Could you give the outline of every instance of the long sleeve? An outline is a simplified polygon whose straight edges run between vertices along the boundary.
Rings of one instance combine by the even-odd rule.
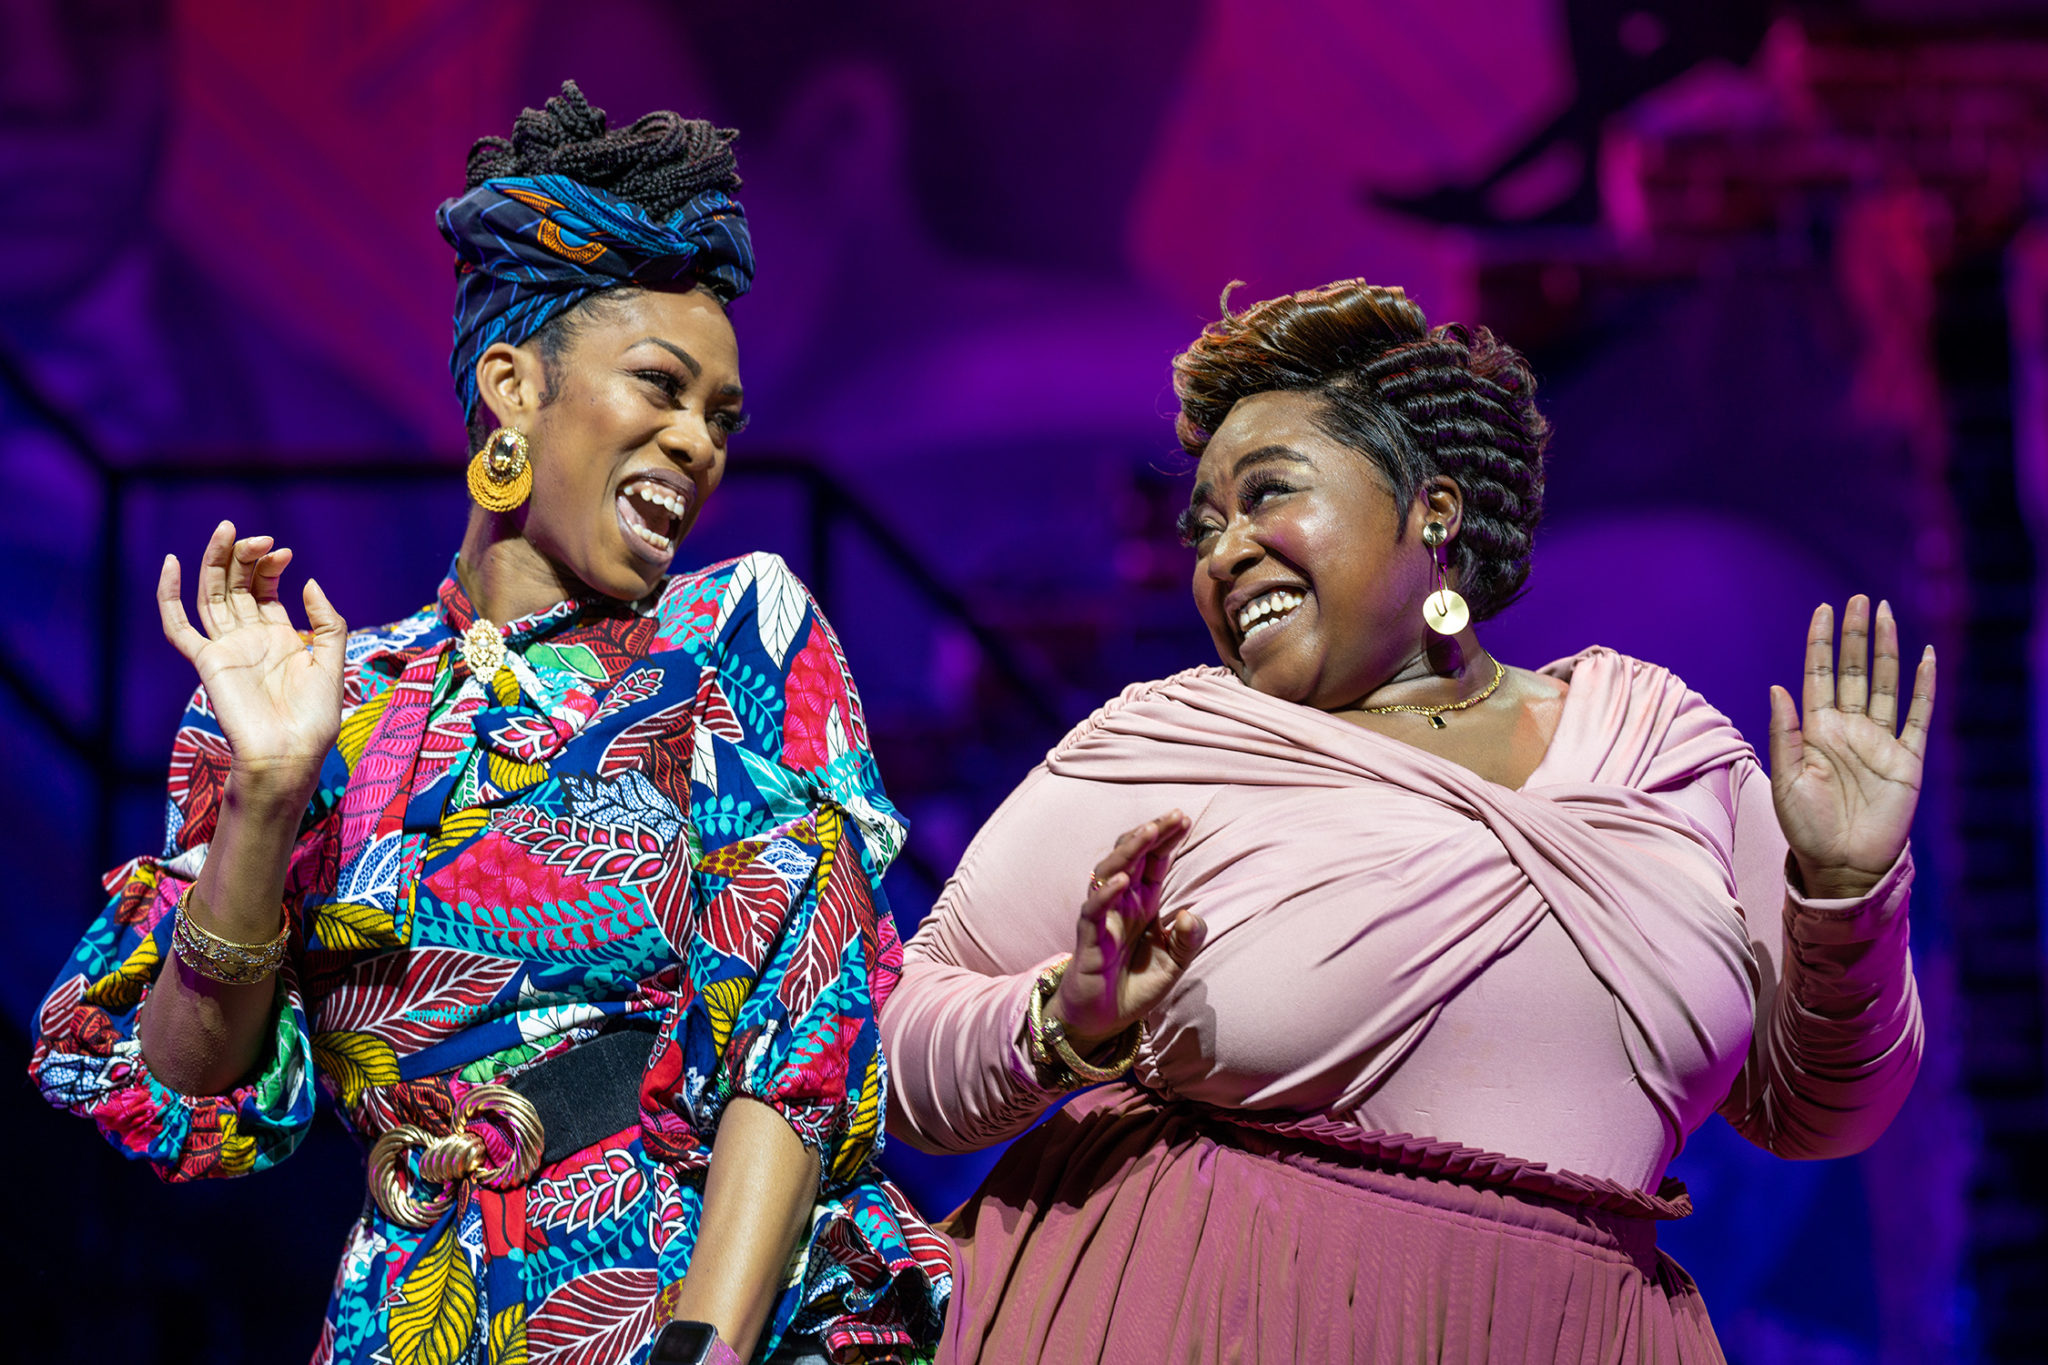
[[[889,1079],[875,1014],[900,975],[902,954],[880,881],[905,833],[880,784],[856,688],[839,644],[808,593],[778,557],[756,553],[703,582],[704,597],[675,604],[682,631],[710,619],[685,759],[695,854],[680,894],[661,898],[660,920],[681,958],[683,979],[642,1085],[642,1138],[650,1155],[683,1171],[706,1168],[718,1123],[732,1100],[743,1095],[770,1106],[820,1158],[820,1198],[764,1340],[802,1329],[835,1343],[897,1350],[936,1338],[952,1285],[947,1249],[872,1165],[882,1146]]]
[[[650,1136],[688,1167],[707,1160],[710,1136],[731,1099],[746,1095],[772,1106],[819,1156],[826,1189],[858,1178],[880,1145],[886,1074],[874,1015],[900,972],[901,952],[880,882],[904,831],[879,782],[858,697],[837,641],[802,586],[777,557],[763,554],[742,559],[724,581],[694,705],[689,776],[692,823],[701,846],[690,870],[687,896],[667,916],[687,978],[654,1065],[653,1092],[665,1095],[671,1116]]]
[[[1748,917],[1758,971],[1755,1035],[1745,1065],[1720,1111],[1743,1136],[1779,1156],[1805,1159],[1847,1156],[1870,1146],[1898,1112],[1913,1084],[1923,1051],[1923,1025],[1910,956],[1908,903],[1914,870],[1908,849],[1864,898],[1852,900],[1811,900],[1790,884],[1786,845],[1776,819],[1767,778],[1752,761],[1738,768],[1734,781],[1734,860],[1740,899]]]
[[[169,954],[173,912],[180,896],[198,878],[216,824],[231,757],[204,691],[193,696],[174,742],[170,767],[168,832],[161,856],[132,858],[105,878],[110,899],[62,969],[39,1011],[30,1071],[49,1103],[92,1120],[124,1156],[149,1162],[167,1181],[237,1175],[271,1166],[294,1150],[310,1123],[314,1106],[313,1067],[306,1007],[294,958],[282,968],[272,1040],[259,1070],[231,1091],[218,1096],[184,1096],[161,1084],[144,1063],[136,1026],[158,971]],[[333,873],[335,775],[346,776],[337,756],[330,756],[330,766],[301,826],[286,879],[285,914],[296,925],[304,897]]]
[[[1043,965],[1073,951],[1076,919],[1091,868],[1124,830],[1171,807],[1174,799],[1155,786],[1124,787],[1060,777],[1040,766],[1026,778],[977,834],[927,919],[906,946],[904,976],[882,1017],[883,1041],[892,1066],[891,1130],[925,1151],[958,1152],[984,1147],[1020,1132],[1066,1092],[1043,1087],[1025,1051],[1023,1026],[1032,982]]]

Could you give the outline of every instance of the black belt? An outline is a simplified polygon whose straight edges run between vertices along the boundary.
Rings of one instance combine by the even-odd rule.
[[[656,1039],[658,1024],[648,1018],[626,1019],[605,1032],[504,1082],[533,1106],[546,1133],[541,1165],[548,1165],[638,1124],[639,1094]]]

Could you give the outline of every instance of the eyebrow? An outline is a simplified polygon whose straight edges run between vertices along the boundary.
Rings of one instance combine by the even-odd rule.
[[[1246,469],[1263,463],[1288,462],[1307,465],[1313,463],[1308,458],[1285,444],[1274,443],[1254,449],[1237,458],[1229,472],[1232,479],[1240,477]],[[1190,508],[1209,500],[1214,492],[1213,485],[1205,482],[1197,485],[1191,492]]]
[[[703,370],[702,364],[681,347],[661,338],[649,335],[640,339],[632,345],[653,344],[670,353],[688,369],[693,377],[701,378]]]
[[[684,349],[662,338],[650,335],[640,339],[632,345],[653,344],[668,352],[681,362],[691,373],[694,378],[702,378],[702,365]],[[719,397],[738,398],[743,396],[742,387],[736,383],[727,383],[719,388]]]

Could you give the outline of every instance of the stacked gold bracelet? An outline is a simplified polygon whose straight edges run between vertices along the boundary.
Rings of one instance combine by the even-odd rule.
[[[288,921],[275,938],[264,944],[246,945],[224,939],[193,923],[187,912],[192,890],[189,886],[177,901],[172,931],[172,946],[183,963],[202,976],[226,984],[251,984],[262,981],[278,970],[287,952],[289,935]]]
[[[1067,1040],[1064,1027],[1060,1020],[1046,1015],[1045,1004],[1058,989],[1070,959],[1064,959],[1043,969],[1034,983],[1029,1002],[1028,1033],[1033,1061],[1047,1071],[1065,1074],[1075,1086],[1109,1082],[1120,1078],[1131,1068],[1145,1032],[1142,1021],[1129,1030],[1131,1041],[1121,1056],[1106,1067],[1094,1065],[1081,1056]]]

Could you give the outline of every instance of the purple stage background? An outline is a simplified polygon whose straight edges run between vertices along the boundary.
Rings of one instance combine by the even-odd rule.
[[[462,434],[445,367],[452,282],[431,210],[461,184],[463,151],[571,76],[618,118],[665,106],[735,124],[761,279],[735,312],[753,421],[686,557],[779,550],[826,599],[868,701],[884,776],[913,827],[890,893],[907,934],[984,816],[1062,729],[1126,682],[1209,660],[1170,523],[1186,496],[1166,368],[1237,278],[1247,299],[1355,274],[1408,287],[1433,319],[1484,322],[1532,354],[1555,427],[1551,505],[1529,595],[1484,633],[1503,658],[1528,666],[1600,642],[1671,665],[1761,744],[1769,682],[1795,680],[1806,612],[1857,590],[1890,597],[1909,639],[1943,651],[1942,727],[1919,829],[1914,945],[1929,1017],[1928,1064],[1887,1138],[1857,1160],[1793,1165],[1752,1150],[1716,1119],[1677,1160],[1701,1211],[1663,1239],[1700,1282],[1737,1365],[2040,1360],[2047,1269],[2040,847],[2045,653],[2036,548],[2048,525],[2048,0],[1497,0],[1453,7],[1374,0],[1049,0],[1019,8],[945,2],[385,0],[308,7],[241,0],[0,0],[0,541],[8,586],[0,627],[0,823],[12,878],[0,963],[0,1054],[24,1063],[35,1004],[96,905],[98,872],[160,839],[164,752],[191,676],[156,632],[149,594],[162,554],[193,555],[218,517],[280,535],[357,624],[392,619],[427,599],[460,539]],[[3,1119],[16,1237],[0,1255],[9,1347],[20,1359],[302,1360],[361,1186],[360,1158],[328,1118],[280,1171],[214,1188],[165,1189],[15,1081]],[[933,1214],[958,1202],[987,1163],[925,1159],[896,1145],[885,1160]]]

